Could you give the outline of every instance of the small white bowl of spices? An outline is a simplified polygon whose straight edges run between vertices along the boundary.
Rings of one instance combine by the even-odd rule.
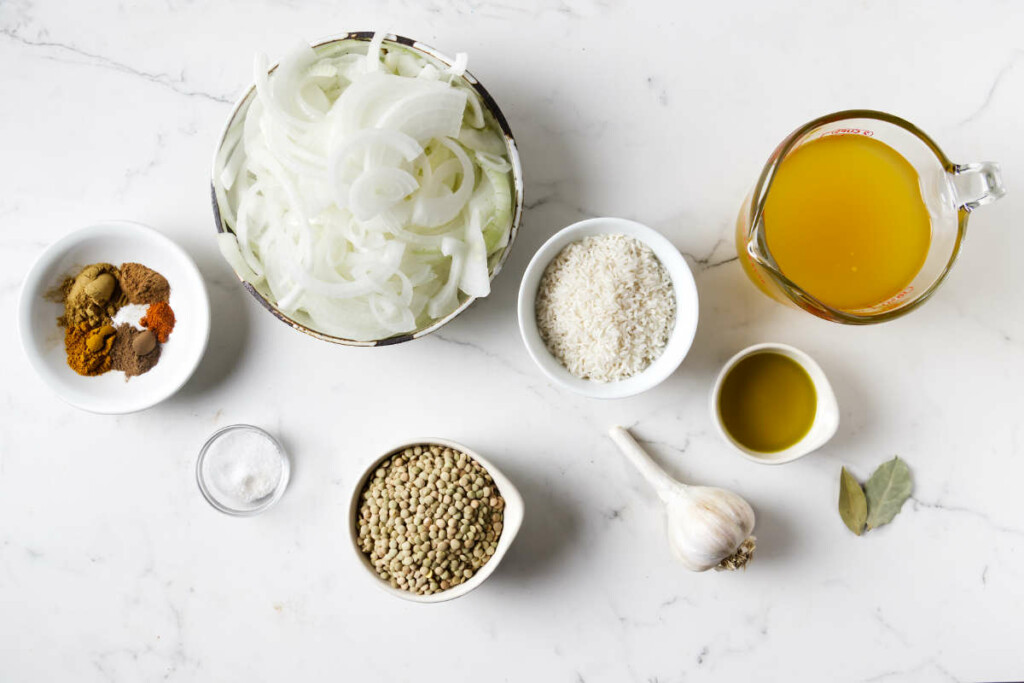
[[[39,377],[62,399],[77,408],[103,414],[125,414],[149,408],[175,394],[196,370],[205,351],[210,329],[210,306],[203,278],[189,255],[169,238],[149,227],[129,221],[104,221],[70,233],[47,247],[31,267],[22,283],[17,321],[25,356]]]
[[[656,386],[676,370],[692,346],[698,323],[698,296],[693,276],[682,254],[660,233],[635,221],[607,217],[584,220],[560,230],[537,251],[525,271],[519,291],[518,312],[520,331],[529,354],[553,383],[589,397],[607,399],[633,396]]]
[[[478,587],[492,574],[512,543],[523,521],[524,503],[517,489],[493,464],[475,452],[456,442],[437,438],[415,439],[387,450],[366,469],[352,491],[348,525],[350,538],[358,560],[376,585],[394,596],[418,603],[438,603],[461,597]]]

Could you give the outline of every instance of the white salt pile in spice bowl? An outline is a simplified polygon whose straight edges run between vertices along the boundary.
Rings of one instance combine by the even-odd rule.
[[[200,454],[197,466],[197,478],[202,493],[215,508],[228,514],[243,515],[254,514],[267,508],[279,498],[287,484],[290,469],[288,459],[280,445],[271,435],[259,428],[247,425],[235,425],[218,431],[207,442]]]

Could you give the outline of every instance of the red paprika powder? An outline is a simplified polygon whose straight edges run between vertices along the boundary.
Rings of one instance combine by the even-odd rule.
[[[173,311],[167,302],[159,302],[150,305],[144,317],[140,320],[140,324],[144,327],[151,329],[161,343],[166,342],[174,327],[175,323],[175,316]]]

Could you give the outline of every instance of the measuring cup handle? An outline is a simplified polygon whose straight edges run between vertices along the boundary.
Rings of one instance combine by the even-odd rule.
[[[980,206],[994,202],[1005,195],[1006,191],[1002,181],[1002,175],[999,165],[994,162],[980,162],[956,165],[952,177],[952,181],[956,194],[958,203],[968,211],[972,211]]]

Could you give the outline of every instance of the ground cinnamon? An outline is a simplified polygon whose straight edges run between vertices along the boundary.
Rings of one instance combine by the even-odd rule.
[[[168,281],[159,273],[147,267],[137,263],[129,262],[122,264],[120,271],[120,284],[129,302],[133,304],[150,304],[169,301],[170,287]]]
[[[157,336],[158,340],[162,343],[166,342],[174,327],[175,323],[175,316],[173,311],[167,302],[157,302],[149,306],[145,315],[140,321],[141,325],[152,330]]]

